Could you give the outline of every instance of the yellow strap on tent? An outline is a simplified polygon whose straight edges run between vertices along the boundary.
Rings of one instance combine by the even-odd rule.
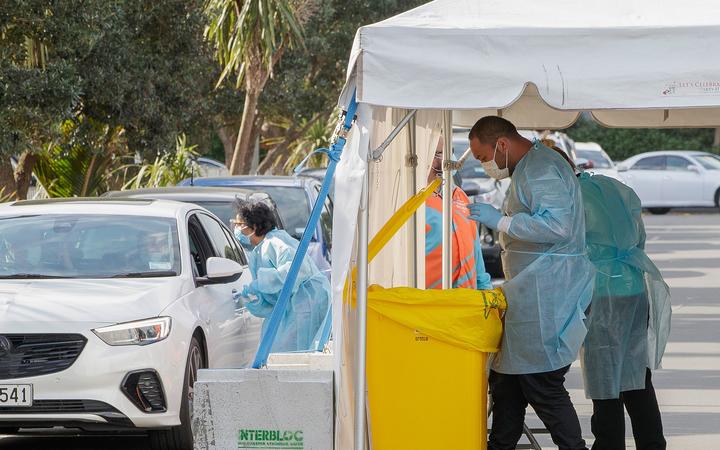
[[[425,290],[403,287],[387,289],[377,285],[371,285],[368,290],[368,307],[387,318],[427,336],[462,348],[489,353],[498,352],[502,333],[502,324],[499,310],[507,309],[505,297],[500,288],[489,290],[460,289],[438,290]]]
[[[368,265],[392,238],[405,224],[420,206],[424,205],[426,200],[430,197],[441,184],[441,179],[437,178],[432,183],[408,200],[397,210],[380,230],[376,234],[368,245]],[[355,285],[357,273],[357,268],[353,267],[351,275],[353,290]],[[353,294],[352,301],[353,308],[355,304],[355,298]],[[348,292],[347,280],[344,292]]]

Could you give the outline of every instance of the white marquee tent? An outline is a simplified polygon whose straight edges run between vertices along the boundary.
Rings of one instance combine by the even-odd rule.
[[[362,365],[354,366],[363,354],[362,336],[356,333],[364,327],[362,308],[365,282],[394,286],[424,286],[424,215],[420,208],[416,220],[403,229],[373,263],[364,278],[367,242],[399,206],[426,183],[429,161],[441,134],[448,144],[452,125],[470,126],[483,115],[501,115],[524,129],[568,128],[584,110],[605,126],[628,127],[720,127],[720,66],[714,56],[720,43],[720,2],[705,0],[670,1],[666,0],[436,0],[418,8],[358,30],[350,57],[347,84],[338,104],[345,108],[354,92],[358,102],[357,121],[340,162],[335,180],[333,255],[334,332],[338,382],[337,449],[353,449],[354,409],[363,407],[364,396],[353,397],[355,386],[364,386]],[[358,311],[343,305],[343,287],[350,267],[359,262]],[[367,159],[409,112],[418,110],[389,146],[379,162]]]

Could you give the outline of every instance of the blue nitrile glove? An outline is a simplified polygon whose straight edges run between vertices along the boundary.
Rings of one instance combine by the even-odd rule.
[[[258,281],[254,280],[252,282],[244,286],[242,291],[240,295],[244,297],[247,297],[251,295],[257,295],[258,292],[257,287],[257,282]]]
[[[482,203],[471,203],[467,205],[470,212],[470,219],[485,225],[492,229],[497,229],[499,222],[503,216],[501,212],[490,204]]]

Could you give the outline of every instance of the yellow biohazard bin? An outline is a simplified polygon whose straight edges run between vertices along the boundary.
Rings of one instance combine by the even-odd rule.
[[[498,308],[504,309],[505,300],[501,290],[479,291],[460,289],[441,291],[404,288],[384,289],[372,286],[368,295],[367,378],[368,382],[370,435],[373,450],[482,450],[486,448],[487,434],[487,377],[486,366],[488,353],[497,351],[502,331]]]

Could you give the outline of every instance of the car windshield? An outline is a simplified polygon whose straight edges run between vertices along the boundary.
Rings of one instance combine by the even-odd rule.
[[[705,169],[710,170],[720,170],[720,157],[713,155],[694,155],[694,157]]]
[[[307,196],[304,188],[300,186],[294,187],[262,186],[243,186],[243,188],[251,188],[268,194],[273,200],[277,206],[278,213],[283,223],[284,229],[293,237],[300,239],[308,221],[310,214],[310,208]]]
[[[176,221],[174,219],[116,215],[85,215],[54,214],[7,217],[0,218],[0,279],[67,278],[142,278],[176,276],[180,273],[180,256]]]
[[[611,160],[599,151],[586,150],[576,149],[576,153],[578,158],[583,158],[589,160],[593,163],[593,168],[612,168],[613,166]]]

